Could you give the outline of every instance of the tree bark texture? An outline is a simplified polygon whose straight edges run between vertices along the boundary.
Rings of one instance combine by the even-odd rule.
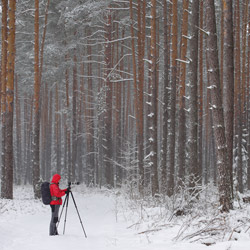
[[[7,191],[7,175],[6,170],[7,172],[5,161],[6,151],[5,147],[6,141],[6,93],[7,68],[7,59],[8,45],[7,41],[8,37],[8,26],[7,22],[8,12],[8,0],[2,0],[2,41],[1,56],[2,54],[1,63],[1,112],[2,130],[1,135],[2,133],[1,144],[2,142],[1,167],[1,197],[6,197]]]
[[[203,32],[200,32],[199,35],[199,92],[198,99],[199,97],[198,112],[198,159],[198,163],[199,175],[202,176],[203,172],[203,162],[204,150],[203,145],[204,147],[203,138],[203,68],[204,54],[203,47],[204,49],[203,38]],[[203,0],[200,3],[199,24],[199,26],[202,30],[203,28],[204,4]]]
[[[180,53],[180,57],[181,61],[179,63],[179,100],[179,113],[178,136],[178,155],[177,159],[178,173],[178,185],[183,185],[184,181],[185,172],[186,146],[186,122],[185,105],[186,83],[186,66],[188,61],[187,56],[187,48],[188,26],[189,14],[188,10],[189,4],[189,0],[183,0],[182,29],[181,34]]]
[[[93,109],[94,111],[93,102],[94,104],[93,95],[93,84],[92,79],[93,78],[89,77],[87,81],[87,101],[86,108],[87,106],[86,122],[87,142],[87,146],[89,154],[87,158],[87,167],[88,183],[89,183],[93,182],[94,174],[94,169],[93,169],[95,165],[94,154],[94,123],[93,118],[94,120],[94,114]],[[91,46],[87,46],[87,54],[89,61],[88,66],[87,64],[88,74],[90,76],[92,75],[92,58],[91,54],[92,54]],[[89,37],[91,33],[88,30],[88,32]],[[89,41],[88,44],[91,44],[91,41]]]
[[[206,6],[206,29],[208,33],[207,40],[207,63],[208,61],[207,69],[209,76],[209,86],[208,88],[211,93],[211,104],[213,120],[214,133],[215,137],[217,158],[217,163],[219,178],[219,191],[221,210],[227,213],[232,206],[230,196],[230,179],[227,171],[229,163],[227,154],[227,150],[225,132],[224,119],[222,103],[222,99],[220,85],[219,64],[218,57],[216,25],[215,12],[214,0],[205,0]]]
[[[234,119],[234,50],[233,27],[233,17],[232,0],[223,0],[223,13],[224,20],[222,20],[224,29],[223,32],[224,41],[223,50],[224,48],[223,57],[224,66],[223,73],[223,86],[224,90],[223,99],[224,117],[225,121],[225,128],[229,163],[227,172],[229,172],[231,187],[231,193],[233,197],[233,149],[234,127],[234,123],[232,122]]]
[[[192,38],[190,41],[190,54],[189,75],[190,97],[190,101],[189,105],[190,109],[189,118],[190,118],[189,125],[189,130],[190,130],[188,142],[189,154],[190,181],[190,185],[193,189],[198,183],[201,184],[201,178],[198,162],[198,120],[198,72],[198,36],[199,16],[199,4],[200,0],[193,0],[192,2],[191,17],[191,21],[190,34]]]
[[[39,58],[39,0],[35,0],[35,12],[34,33],[35,37],[34,50],[34,125],[33,134],[34,132],[33,139],[33,184],[34,194],[35,198],[40,198],[40,189],[39,185],[40,175],[40,154],[39,156],[40,150],[40,89]]]
[[[177,72],[177,60],[176,60],[178,56],[178,2],[177,0],[173,0],[173,4],[172,8],[173,12],[172,31],[172,69],[171,67],[172,78],[170,84],[170,115],[169,120],[170,118],[169,131],[169,140],[168,138],[169,144],[169,160],[168,164],[169,168],[168,183],[168,188],[167,192],[168,196],[172,196],[174,194],[175,182],[175,157],[176,125],[175,121],[176,117],[176,94]]]
[[[157,46],[156,35],[156,0],[151,0],[151,56],[151,66],[150,64],[151,78],[150,85],[149,85],[151,96],[149,103],[149,112],[148,116],[149,122],[149,138],[150,152],[149,163],[151,168],[151,172],[152,194],[153,196],[159,193],[158,170],[158,150],[157,146],[158,124],[157,125],[158,117],[158,93],[157,70],[157,51],[156,44]]]
[[[6,94],[6,127],[5,134],[6,138],[5,151],[5,166],[6,173],[5,171],[6,177],[6,189],[5,198],[13,199],[13,175],[14,163],[13,140],[13,118],[14,114],[13,110],[14,104],[14,87],[15,65],[15,31],[16,33],[15,25],[16,15],[15,17],[16,5],[16,0],[9,0],[9,10],[8,14],[9,18],[8,25],[9,23],[8,47],[7,68]]]
[[[168,54],[169,41],[168,37],[169,37],[168,31],[169,27],[168,22],[168,10],[167,1],[163,0],[163,4],[164,8],[163,7],[164,31],[164,76],[163,99],[164,103],[163,108],[163,124],[162,131],[163,129],[162,143],[162,147],[161,174],[161,191],[164,195],[165,194],[167,190],[167,151],[168,125],[168,120],[169,114],[168,110],[169,90],[168,91],[169,85],[169,52]]]
[[[104,142],[104,157],[105,169],[106,185],[109,187],[114,187],[113,165],[112,160],[112,107],[112,103],[113,99],[112,96],[113,90],[113,86],[111,80],[112,58],[112,47],[111,43],[112,37],[112,17],[111,10],[108,10],[106,14],[105,33],[105,61],[106,68],[105,73],[105,82],[106,100],[105,104],[106,106],[104,122],[105,139],[103,140]]]
[[[243,188],[242,169],[243,168],[242,163],[243,163],[242,156],[242,130],[243,126],[242,123],[243,119],[242,108],[242,100],[243,102],[242,93],[242,85],[241,72],[242,68],[241,57],[241,24],[240,5],[240,1],[236,0],[234,9],[235,15],[235,33],[234,31],[235,37],[235,42],[234,55],[235,63],[234,61],[235,69],[235,105],[235,131],[236,135],[235,140],[235,144],[237,149],[236,152],[236,168],[235,170],[238,183],[237,188],[238,192],[243,192]]]

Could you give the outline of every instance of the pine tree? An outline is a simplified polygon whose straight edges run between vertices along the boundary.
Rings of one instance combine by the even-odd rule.
[[[213,125],[216,145],[217,163],[219,178],[219,191],[221,210],[227,213],[232,206],[230,196],[230,179],[227,171],[229,162],[228,160],[226,142],[224,120],[222,102],[221,88],[220,83],[219,66],[217,44],[217,35],[216,26],[215,11],[214,0],[205,0],[206,6],[206,20],[207,42],[207,69],[209,77],[209,86],[208,88],[211,93],[211,104],[213,120]]]
[[[39,157],[40,151],[39,145],[40,143],[40,84],[39,63],[39,0],[35,0],[35,18],[34,27],[35,33],[34,54],[34,108],[34,113],[33,146],[33,186],[35,198],[40,198],[40,189],[39,185],[40,177],[40,155]]]
[[[190,41],[190,58],[189,71],[188,69],[189,75],[190,97],[189,106],[190,110],[189,113],[189,130],[190,130],[188,142],[189,150],[189,158],[190,178],[191,176],[190,185],[191,187],[195,187],[197,182],[201,183],[201,178],[198,163],[198,137],[197,139],[198,133],[198,104],[197,106],[198,100],[197,96],[198,90],[198,31],[197,27],[199,26],[199,4],[200,0],[192,0],[191,19],[191,25],[190,36],[192,37]]]
[[[8,43],[7,69],[6,93],[6,111],[5,120],[6,124],[5,137],[6,135],[5,142],[5,184],[6,186],[4,198],[13,199],[13,175],[14,165],[13,128],[13,119],[14,115],[13,111],[14,103],[14,87],[15,65],[15,54],[16,56],[15,47],[15,38],[16,28],[15,24],[16,18],[16,0],[9,0],[9,9],[8,14],[9,18],[8,25],[9,26]]]
[[[1,169],[1,197],[6,197],[7,199],[7,181],[8,183],[7,177],[5,159],[5,155],[6,132],[5,134],[6,128],[6,117],[5,119],[6,113],[6,90],[7,68],[7,59],[8,45],[7,41],[8,37],[8,27],[7,23],[8,11],[8,0],[2,0],[2,45],[1,52],[2,56],[1,61],[1,114],[2,130],[1,135],[2,133],[2,137],[1,141],[2,145],[1,164],[2,164]]]

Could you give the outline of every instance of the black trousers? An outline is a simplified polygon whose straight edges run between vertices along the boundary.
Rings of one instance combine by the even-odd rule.
[[[56,225],[58,221],[58,217],[60,205],[50,205],[52,214],[51,218],[49,231],[49,235],[58,235],[57,229]]]

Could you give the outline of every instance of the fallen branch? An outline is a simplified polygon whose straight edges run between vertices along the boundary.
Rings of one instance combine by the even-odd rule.
[[[142,234],[146,233],[155,232],[162,230],[163,229],[150,229],[152,230],[148,230],[140,232],[137,234]]]

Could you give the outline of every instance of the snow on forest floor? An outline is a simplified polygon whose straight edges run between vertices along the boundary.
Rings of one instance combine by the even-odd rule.
[[[234,204],[239,207],[228,214],[220,214],[214,193],[210,190],[204,197],[200,197],[199,202],[194,202],[186,197],[176,197],[171,200],[166,200],[162,198],[147,200],[129,199],[129,192],[88,189],[82,186],[73,187],[73,194],[88,238],[85,237],[75,208],[71,198],[68,209],[65,234],[63,236],[64,212],[59,227],[59,236],[48,236],[50,217],[50,207],[43,205],[40,200],[34,200],[31,187],[15,187],[14,200],[6,200],[0,199],[0,250],[37,250],[54,249],[67,250],[71,249],[102,250],[134,250],[160,250],[164,249],[173,250],[201,250],[205,249],[218,250],[250,250],[250,205],[241,203]],[[177,216],[175,212],[180,213],[184,212],[181,216]]]

